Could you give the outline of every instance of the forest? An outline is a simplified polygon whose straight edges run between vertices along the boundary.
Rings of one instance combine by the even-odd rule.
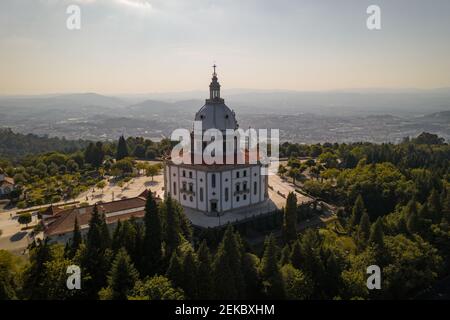
[[[82,237],[79,225],[75,221],[73,238],[66,246],[42,241],[31,244],[28,260],[0,250],[0,299],[132,299],[136,300],[199,299],[415,299],[433,296],[435,286],[448,280],[450,263],[450,191],[448,165],[450,148],[443,140],[433,135],[425,133],[414,139],[407,139],[399,145],[388,144],[380,145],[367,143],[310,145],[282,144],[282,155],[290,158],[290,167],[284,175],[295,169],[305,173],[317,166],[315,178],[304,181],[308,191],[338,206],[337,219],[321,228],[297,231],[297,223],[301,211],[294,193],[288,195],[284,209],[279,214],[281,223],[268,233],[262,247],[252,247],[246,234],[239,232],[239,226],[228,225],[215,232],[221,236],[213,240],[202,233],[194,232],[180,205],[169,196],[159,203],[149,192],[143,220],[127,220],[119,223],[110,235],[104,217],[97,209],[92,217],[87,235]],[[82,271],[82,290],[67,290],[66,285],[66,268],[73,264],[80,266]],[[368,290],[366,268],[371,265],[378,265],[382,271],[382,286],[380,290]],[[307,165],[297,159],[308,157],[316,159]]]

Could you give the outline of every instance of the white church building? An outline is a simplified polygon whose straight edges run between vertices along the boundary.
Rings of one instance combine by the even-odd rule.
[[[264,166],[260,161],[248,161],[248,154],[243,164],[229,164],[225,163],[201,164],[186,163],[176,164],[170,159],[166,160],[164,172],[165,194],[170,193],[171,197],[177,200],[183,207],[192,209],[203,213],[209,216],[219,216],[240,208],[251,207],[262,203],[268,200],[268,176],[261,173]],[[210,97],[195,115],[195,121],[201,121],[203,131],[214,128],[220,130],[225,135],[227,129],[238,130],[238,123],[234,112],[225,104],[224,100],[220,95],[220,87],[214,65],[214,71],[210,88]],[[203,149],[208,144],[203,142]],[[237,151],[233,149],[233,154]],[[225,150],[226,155],[229,150]]]

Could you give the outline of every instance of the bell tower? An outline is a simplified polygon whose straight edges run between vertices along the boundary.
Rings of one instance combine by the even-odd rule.
[[[221,87],[217,77],[216,68],[217,67],[214,63],[213,68],[212,80],[209,87],[210,87],[210,98],[206,100],[206,103],[224,103],[224,99],[220,98],[220,87]]]

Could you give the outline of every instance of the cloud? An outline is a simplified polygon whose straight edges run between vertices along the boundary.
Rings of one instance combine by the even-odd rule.
[[[152,8],[152,6],[150,2],[146,0],[115,0],[120,4],[121,4],[125,5],[139,9],[151,10]]]

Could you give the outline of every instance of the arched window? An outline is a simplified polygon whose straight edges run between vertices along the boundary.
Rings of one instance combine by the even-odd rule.
[[[215,188],[216,186],[216,175],[214,174],[212,174],[212,179],[211,177],[212,181],[212,188]]]

